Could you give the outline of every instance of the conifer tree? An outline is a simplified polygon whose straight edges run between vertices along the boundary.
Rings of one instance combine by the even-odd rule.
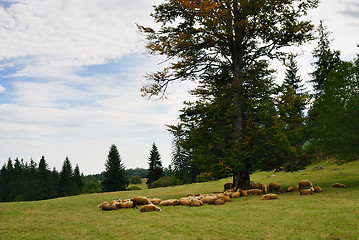
[[[154,142],[152,146],[152,147],[148,161],[149,166],[149,170],[147,178],[148,178],[146,183],[148,186],[152,184],[151,183],[157,180],[161,177],[164,176],[163,168],[161,158],[157,147]]]
[[[76,164],[76,166],[74,170],[73,178],[74,188],[74,195],[77,195],[81,193],[82,192],[83,184],[82,178],[80,172],[78,164]]]
[[[50,170],[48,169],[48,165],[45,160],[45,158],[43,155],[42,158],[40,160],[38,167],[38,178],[39,184],[37,192],[38,192],[38,199],[42,200],[43,199],[47,199],[51,197],[51,188],[50,183],[51,185],[50,178]]]
[[[124,164],[121,162],[121,158],[116,146],[114,144],[112,145],[111,145],[107,160],[105,164],[106,169],[104,173],[105,180],[101,183],[103,190],[103,191],[107,192],[112,191],[121,191],[125,190],[129,183],[126,175],[125,168]]]
[[[58,192],[59,196],[68,196],[72,195],[73,189],[73,183],[72,181],[73,171],[71,163],[68,157],[66,157],[63,163],[62,169],[60,173],[60,176],[58,184]]]

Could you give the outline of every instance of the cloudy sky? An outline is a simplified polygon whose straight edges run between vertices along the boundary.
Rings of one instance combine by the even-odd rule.
[[[171,136],[166,130],[165,124],[175,124],[183,101],[190,99],[186,92],[190,89],[190,84],[171,85],[168,101],[149,101],[141,97],[139,89],[145,82],[144,75],[157,69],[161,59],[146,54],[142,37],[138,34],[135,23],[151,27],[153,23],[150,15],[153,6],[164,0],[139,0],[135,1],[111,0],[0,0],[0,167],[10,158],[22,158],[27,162],[32,158],[36,163],[44,155],[49,166],[60,170],[65,157],[68,156],[73,165],[79,164],[80,170],[85,174],[99,173],[105,169],[104,165],[111,144],[115,144],[118,148],[123,162],[127,168],[148,167],[147,161],[153,141],[158,146],[164,166],[169,166],[171,159]],[[310,13],[308,17],[317,25],[321,19],[332,33],[332,48],[341,51],[343,60],[352,60],[359,51],[356,46],[359,42],[359,3],[355,0],[322,0],[320,7]],[[302,54],[298,60],[303,80],[309,80],[307,73],[313,70],[310,64],[313,60],[310,53],[316,44],[312,43],[300,48]],[[283,74],[279,71],[278,77],[279,81]]]

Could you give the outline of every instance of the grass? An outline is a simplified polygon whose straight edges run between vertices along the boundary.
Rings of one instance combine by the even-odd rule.
[[[311,166],[301,172],[289,173],[281,173],[259,172],[252,175],[251,180],[262,183],[279,182],[284,188],[296,185],[299,180],[308,179],[323,188],[324,192],[315,194],[311,196],[301,196],[296,192],[279,194],[279,200],[269,201],[262,201],[259,196],[252,196],[234,199],[229,203],[220,206],[206,205],[196,208],[191,208],[182,206],[168,207],[163,207],[161,212],[142,213],[138,210],[128,209],[121,209],[117,211],[103,212],[96,207],[101,202],[118,198],[125,199],[136,196],[159,197],[163,199],[179,198],[188,193],[195,193],[199,192],[208,193],[221,190],[225,182],[230,182],[231,178],[210,182],[155,189],[82,195],[34,202],[0,203],[0,239],[169,239],[173,240],[178,239],[359,239],[359,161],[347,164],[338,166],[330,162],[319,163],[325,169],[313,171]],[[335,182],[347,184],[347,189],[334,189],[329,186]]]

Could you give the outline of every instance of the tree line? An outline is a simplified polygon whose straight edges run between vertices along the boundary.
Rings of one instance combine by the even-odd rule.
[[[317,30],[311,21],[301,18],[319,5],[319,0],[269,1],[213,1],[170,1],[154,6],[154,11],[151,15],[158,25],[154,27],[137,26],[147,41],[147,48],[150,54],[165,56],[163,69],[147,75],[148,84],[142,87],[143,96],[165,98],[170,84],[176,81],[193,81],[197,86],[190,91],[196,100],[185,102],[177,124],[168,126],[169,131],[174,135],[173,162],[175,173],[182,179],[209,179],[233,176],[233,185],[246,190],[250,185],[250,174],[258,170],[271,171],[294,171],[304,168],[316,157],[335,157],[343,161],[358,159],[358,110],[358,58],[351,62],[345,62],[340,59],[340,52],[330,49],[329,33],[321,22]],[[313,52],[315,72],[310,73],[314,90],[313,94],[306,90],[299,75],[295,54],[287,51],[288,47],[300,46],[315,39],[319,42]],[[273,59],[282,60],[287,70],[282,84],[276,84],[275,70],[270,67]]]
[[[54,168],[50,170],[44,156],[40,160],[38,164],[31,159],[29,163],[23,161],[17,158],[13,161],[10,157],[7,163],[3,165],[0,171],[0,201],[18,201],[41,200],[80,194],[84,189],[84,184],[83,177],[80,173],[79,167],[77,164],[74,170],[68,157],[64,160],[61,171],[59,172]]]

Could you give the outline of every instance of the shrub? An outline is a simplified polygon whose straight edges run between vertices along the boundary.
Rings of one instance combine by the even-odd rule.
[[[142,182],[141,177],[139,176],[132,176],[129,181],[130,184],[141,184]]]
[[[152,188],[165,187],[179,185],[181,184],[180,180],[175,176],[164,176],[151,183],[151,185],[147,188]]]
[[[126,189],[127,191],[136,190],[142,190],[140,187],[136,186],[133,186],[129,187]]]

